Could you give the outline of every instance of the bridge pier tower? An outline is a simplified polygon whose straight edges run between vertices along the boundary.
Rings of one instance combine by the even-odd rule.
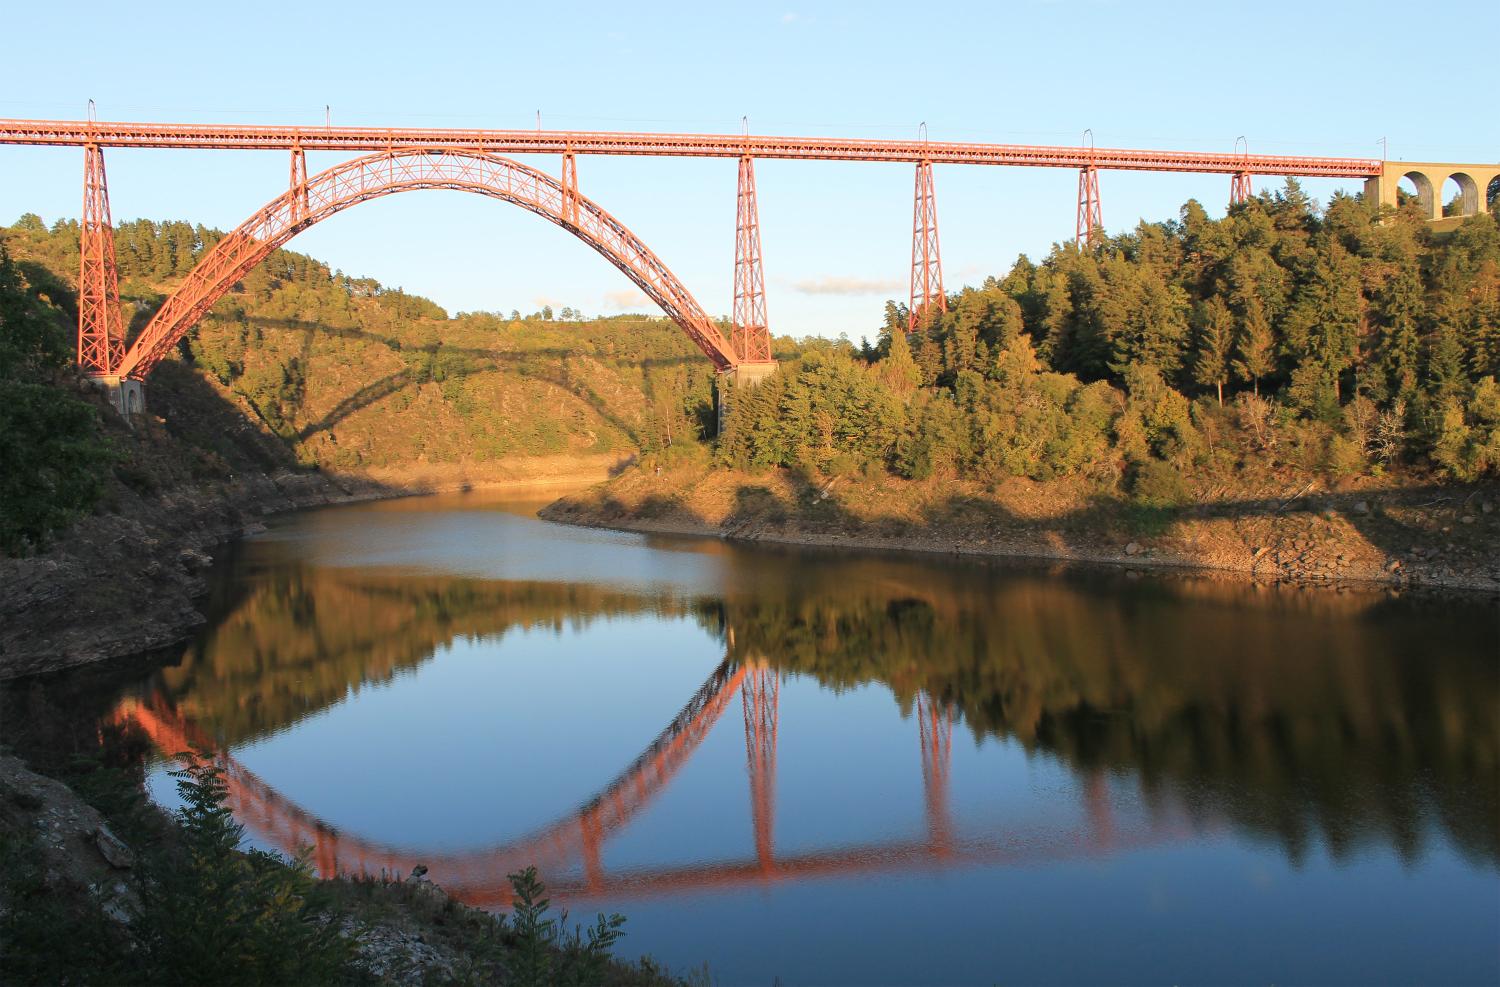
[[[943,288],[934,182],[931,160],[922,159],[916,166],[910,296],[908,311],[908,333],[926,329],[934,311],[939,314],[947,311],[947,299]]]
[[[1091,164],[1079,171],[1079,188],[1076,223],[1075,242],[1080,248],[1093,246],[1096,231],[1101,231],[1103,226],[1098,181],[1098,170]]]
[[[91,376],[107,376],[115,373],[124,355],[124,334],[120,310],[115,250],[103,154],[99,145],[91,143],[85,146],[84,194],[80,230],[80,270],[78,286],[79,321],[77,354],[80,367]]]

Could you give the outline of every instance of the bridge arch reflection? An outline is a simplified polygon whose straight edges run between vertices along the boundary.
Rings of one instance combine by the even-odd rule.
[[[633,896],[860,872],[982,864],[1019,863],[1095,854],[1184,834],[1182,822],[1163,816],[1126,835],[1115,832],[1103,783],[1097,776],[1084,788],[1086,824],[1078,831],[1008,832],[1002,837],[958,837],[949,816],[948,793],[954,709],[928,694],[919,696],[916,709],[927,832],[919,837],[782,856],[775,851],[775,786],[781,674],[764,663],[740,663],[726,657],[658,736],[604,788],[558,821],[515,840],[474,851],[434,852],[387,846],[337,828],[307,812],[224,751],[214,754],[225,773],[231,811],[258,840],[293,855],[308,846],[320,875],[404,875],[421,863],[446,891],[467,904],[491,908],[508,907],[512,896],[507,875],[530,865],[538,866],[553,893],[575,899]],[[609,872],[601,862],[603,843],[629,825],[668,785],[723,716],[738,692],[742,706],[755,856],[685,866]],[[168,759],[193,749],[212,750],[206,734],[159,694],[148,699],[123,699],[113,714],[114,723],[139,727]]]

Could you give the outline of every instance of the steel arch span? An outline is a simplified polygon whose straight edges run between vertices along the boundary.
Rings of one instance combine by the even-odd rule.
[[[477,193],[515,204],[552,222],[580,238],[621,271],[678,324],[719,371],[728,369],[743,361],[679,278],[627,227],[590,200],[545,173],[490,152],[449,147],[395,149],[347,161],[307,179],[295,171],[291,187],[218,242],[172,294],[125,353],[115,373],[141,380],[224,294],[273,251],[305,229],[359,203],[399,192],[423,189],[449,189]]]

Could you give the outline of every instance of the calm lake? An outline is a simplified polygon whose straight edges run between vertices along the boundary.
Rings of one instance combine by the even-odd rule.
[[[569,528],[534,519],[537,506],[469,494],[329,509],[279,519],[217,569],[209,626],[180,659],[111,694],[108,718],[136,722],[168,749],[208,740],[231,755],[235,811],[260,846],[311,846],[320,869],[409,872],[418,862],[457,897],[489,908],[509,905],[506,874],[534,862],[556,900],[585,922],[600,910],[628,916],[621,955],[648,953],[681,972],[706,962],[722,984],[1086,983],[1495,983],[1500,977],[1500,638],[1494,601],[1254,585],[1241,580],[795,550]],[[153,797],[173,803],[172,782],[159,762],[149,774]]]

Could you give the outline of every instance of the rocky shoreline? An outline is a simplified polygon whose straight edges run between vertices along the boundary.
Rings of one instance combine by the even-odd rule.
[[[238,538],[263,530],[266,517],[309,508],[474,489],[510,489],[534,491],[564,482],[573,487],[606,474],[603,466],[584,475],[550,472],[528,477],[523,463],[514,478],[473,481],[420,476],[411,481],[290,470],[236,475],[231,481],[139,496],[124,494],[116,510],[81,519],[46,552],[26,558],[0,558],[0,681],[100,662],[168,647],[186,640],[206,619],[196,606],[209,589],[204,577],[217,549]]]
[[[562,497],[539,513],[547,520],[589,527],[835,548],[1003,558],[1140,568],[1217,571],[1257,578],[1313,584],[1363,583],[1500,593],[1500,490],[1457,487],[1436,496],[1426,488],[1394,493],[1303,491],[1292,497],[1240,501],[1231,508],[1188,509],[1161,531],[1140,531],[1108,512],[1058,519],[1022,516],[1002,497],[967,496],[968,517],[932,518],[933,511],[915,511],[906,517],[880,516],[870,508],[881,503],[880,490],[846,491],[849,503],[831,505],[833,484],[815,485],[786,475],[754,477],[758,498],[745,497],[745,477],[714,470],[706,475],[658,477],[635,472],[581,494]]]

